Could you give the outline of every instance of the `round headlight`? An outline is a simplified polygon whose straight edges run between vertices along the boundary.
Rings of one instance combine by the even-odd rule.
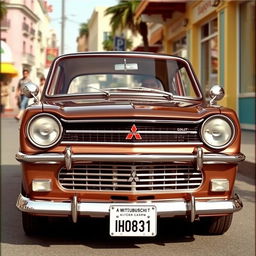
[[[29,139],[33,145],[38,146],[36,147],[46,148],[50,147],[58,143],[62,133],[62,127],[60,122],[57,118],[52,115],[48,114],[42,114],[35,116],[29,123],[27,128],[27,132]]]
[[[204,143],[210,147],[218,149],[221,149],[229,145],[232,141],[235,135],[235,129],[233,124],[231,120],[228,118],[224,116],[220,115],[215,115],[217,116],[208,117],[210,118],[206,119],[202,126],[201,131],[201,136]]]

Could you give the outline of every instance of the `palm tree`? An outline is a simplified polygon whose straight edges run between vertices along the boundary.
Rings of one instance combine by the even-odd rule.
[[[89,33],[88,23],[81,23],[80,25],[79,32],[79,36],[82,37],[83,36],[88,37]]]
[[[0,1],[0,20],[2,20],[5,16],[7,13],[7,9],[5,1]]]
[[[120,0],[118,4],[114,6],[107,8],[105,12],[105,15],[112,15],[111,19],[110,20],[110,24],[112,27],[112,31],[115,32],[120,29],[122,31],[126,29],[129,29],[135,35],[138,31],[142,37],[144,46],[144,50],[147,51],[149,50],[149,45],[147,36],[148,34],[147,24],[146,23],[142,21],[140,17],[136,19],[134,18],[136,10],[141,1],[137,0]]]

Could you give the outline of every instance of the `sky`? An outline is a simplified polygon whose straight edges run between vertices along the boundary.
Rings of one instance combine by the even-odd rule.
[[[118,2],[118,0],[65,0],[65,14],[66,18],[65,31],[65,36],[64,53],[69,53],[76,52],[76,39],[79,33],[80,24],[88,21],[92,15],[93,11],[96,6],[107,6],[105,7],[116,5]],[[61,26],[62,4],[62,0],[47,0],[48,5],[52,5],[52,9],[53,11],[49,13],[51,20],[52,25],[55,30],[57,34],[58,43],[59,47],[61,45],[60,41],[61,37]]]

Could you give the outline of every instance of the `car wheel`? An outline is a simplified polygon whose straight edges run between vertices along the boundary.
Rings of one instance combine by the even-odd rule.
[[[48,218],[43,216],[35,216],[30,214],[26,212],[22,212],[22,221],[23,229],[25,233],[27,236],[31,236],[43,233],[45,229],[48,222]],[[24,189],[22,185],[21,188],[22,195],[26,196],[25,190]]]
[[[22,221],[23,229],[26,235],[31,236],[39,234],[41,234],[45,231],[46,225],[48,221],[47,217],[35,216],[29,214],[25,212],[22,212]]]
[[[221,235],[225,233],[229,228],[231,224],[233,216],[233,214],[230,214],[232,215],[213,217],[203,217],[196,223],[196,230],[197,230],[199,234],[210,235]]]

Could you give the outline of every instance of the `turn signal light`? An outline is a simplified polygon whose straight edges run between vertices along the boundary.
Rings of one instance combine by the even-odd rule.
[[[225,179],[212,179],[211,182],[211,191],[214,192],[222,192],[229,191],[230,187],[229,189],[229,180]]]
[[[43,180],[45,179],[34,179],[32,182],[32,190],[35,192],[48,192],[52,190],[52,181],[49,179]]]

